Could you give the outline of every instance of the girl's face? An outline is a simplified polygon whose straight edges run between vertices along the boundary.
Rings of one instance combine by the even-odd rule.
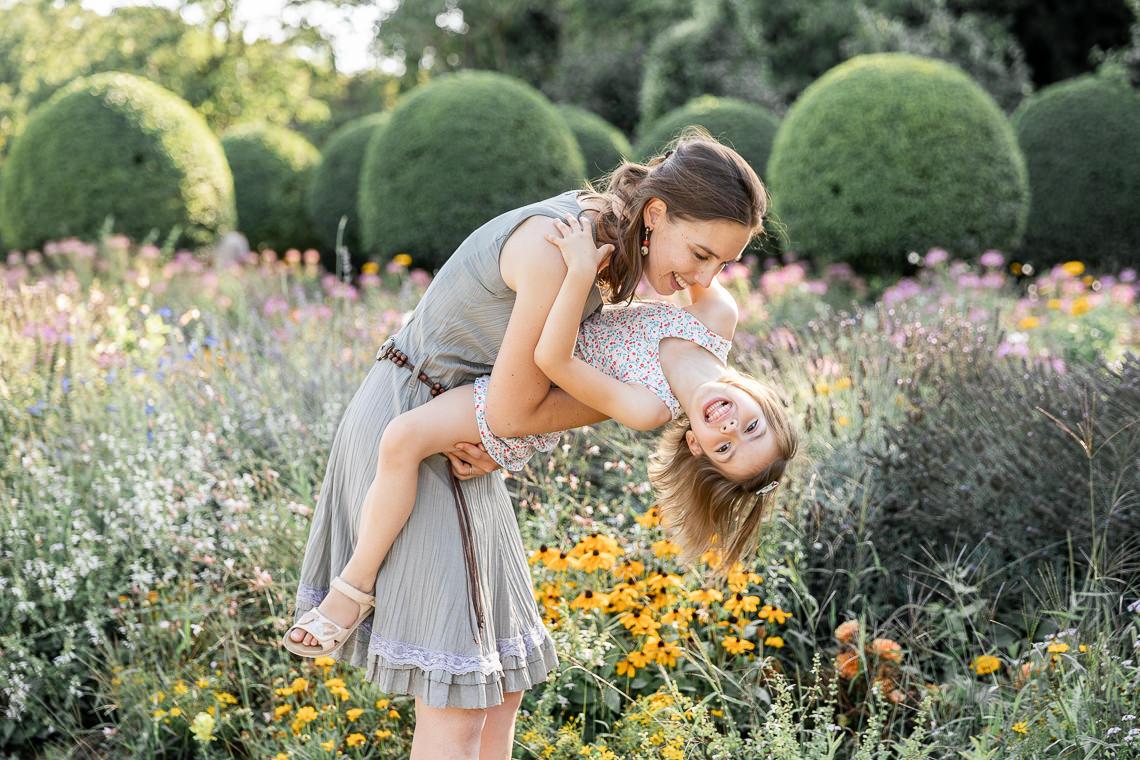
[[[687,409],[691,430],[686,433],[686,442],[694,456],[706,456],[714,466],[733,481],[745,480],[761,472],[779,456],[778,444],[759,403],[743,389],[718,381],[710,381],[696,388],[691,406]]]
[[[695,284],[708,288],[717,274],[730,262],[739,258],[751,235],[747,226],[728,220],[690,221],[678,218],[669,219],[665,203],[656,197],[646,205],[643,215],[643,223],[651,229],[648,255],[644,270],[645,279],[658,294],[667,296]]]

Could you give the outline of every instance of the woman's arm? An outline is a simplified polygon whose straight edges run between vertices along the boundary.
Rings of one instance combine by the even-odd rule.
[[[515,304],[493,369],[487,395],[486,420],[492,432],[503,437],[564,430],[606,419],[604,415],[551,386],[550,380],[537,366],[534,360],[534,350],[566,271],[560,251],[544,237],[554,231],[553,220],[544,216],[536,216],[524,221],[504,243],[500,259],[500,268],[504,281],[516,294]]]

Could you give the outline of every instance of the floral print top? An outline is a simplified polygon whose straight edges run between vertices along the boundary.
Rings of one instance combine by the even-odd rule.
[[[669,409],[672,419],[684,413],[665,377],[660,360],[660,342],[666,338],[678,338],[695,342],[726,363],[731,342],[707,328],[697,317],[675,304],[656,301],[642,301],[626,307],[610,307],[593,314],[581,324],[574,352],[575,356],[608,375],[626,383],[643,385],[655,393]],[[562,433],[550,433],[499,439],[490,430],[485,420],[486,392],[490,377],[484,376],[476,379],[474,386],[476,417],[482,442],[488,453],[500,466],[513,471],[520,470],[536,451],[550,452],[557,443]]]

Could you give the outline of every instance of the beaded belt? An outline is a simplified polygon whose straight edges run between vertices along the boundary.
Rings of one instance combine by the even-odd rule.
[[[479,585],[477,561],[473,547],[470,511],[456,476],[449,466],[450,483],[459,516],[460,534],[468,580],[468,591],[477,622],[477,629],[473,625],[475,643],[481,643],[479,633],[484,627],[484,619],[481,590]],[[401,367],[414,366],[405,354],[390,344],[385,348],[381,348],[376,357],[377,361],[389,360]],[[420,371],[415,378],[428,386],[433,398],[447,390],[439,383],[431,380],[426,373]]]

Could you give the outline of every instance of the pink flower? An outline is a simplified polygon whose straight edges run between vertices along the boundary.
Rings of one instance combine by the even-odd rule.
[[[1137,273],[1135,269],[1131,268],[1126,268],[1120,272],[1119,276],[1120,282],[1131,283],[1137,279]]]
[[[1004,264],[1004,256],[1000,251],[992,249],[984,252],[980,258],[981,265],[985,267],[1002,267]]]
[[[432,279],[431,275],[423,269],[418,268],[412,270],[409,275],[410,280],[416,287],[425,288],[431,283]]]
[[[941,248],[936,247],[929,250],[925,257],[924,262],[927,267],[932,267],[944,262],[950,257],[947,251]]]

